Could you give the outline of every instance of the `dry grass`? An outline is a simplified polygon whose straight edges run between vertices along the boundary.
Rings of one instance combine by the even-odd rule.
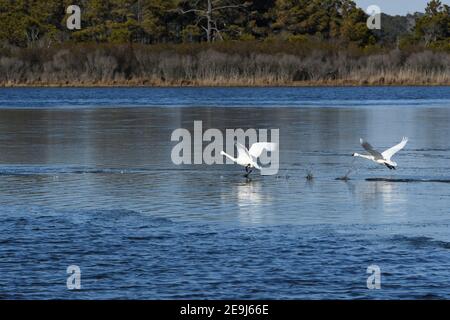
[[[386,52],[375,51],[371,55],[366,52],[326,47],[305,50],[302,46],[296,47],[290,44],[285,47],[261,46],[241,46],[236,44],[232,47],[223,45],[209,46],[144,46],[140,47],[118,46],[78,46],[71,48],[33,49],[11,49],[0,51],[0,86],[16,86],[344,86],[367,85],[450,85],[450,54],[425,50],[417,52],[404,52],[397,49]]]

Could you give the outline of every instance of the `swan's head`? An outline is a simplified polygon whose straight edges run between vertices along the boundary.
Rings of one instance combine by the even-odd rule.
[[[358,155],[357,153],[353,153],[352,156],[353,157],[359,156]]]

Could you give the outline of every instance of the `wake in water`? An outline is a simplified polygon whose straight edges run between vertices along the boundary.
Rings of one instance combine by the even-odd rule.
[[[450,183],[450,179],[430,179],[410,178],[367,178],[366,181],[375,182],[401,182],[405,183],[420,182],[426,182],[445,183]]]

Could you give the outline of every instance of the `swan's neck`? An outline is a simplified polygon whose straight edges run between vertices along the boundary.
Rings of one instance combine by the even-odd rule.
[[[223,151],[220,153],[223,155],[234,162],[238,161],[237,160],[237,159],[228,154]]]
[[[354,153],[353,156],[355,157],[359,157],[370,160],[374,160],[373,156],[369,155],[364,155],[356,153]]]

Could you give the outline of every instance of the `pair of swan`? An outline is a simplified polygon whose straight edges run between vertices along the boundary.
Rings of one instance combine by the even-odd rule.
[[[261,170],[261,167],[258,165],[257,160],[264,150],[272,152],[276,150],[277,146],[277,143],[259,142],[254,144],[248,149],[240,143],[236,143],[238,154],[237,158],[235,158],[221,150],[221,154],[239,165],[244,166],[246,171],[246,178],[255,169]],[[361,146],[370,154],[364,155],[355,152],[352,157],[360,157],[374,162],[381,165],[384,165],[391,170],[395,170],[398,165],[397,163],[391,160],[394,155],[405,147],[409,138],[403,137],[402,141],[398,144],[388,149],[381,153],[377,151],[366,141],[360,139]]]

